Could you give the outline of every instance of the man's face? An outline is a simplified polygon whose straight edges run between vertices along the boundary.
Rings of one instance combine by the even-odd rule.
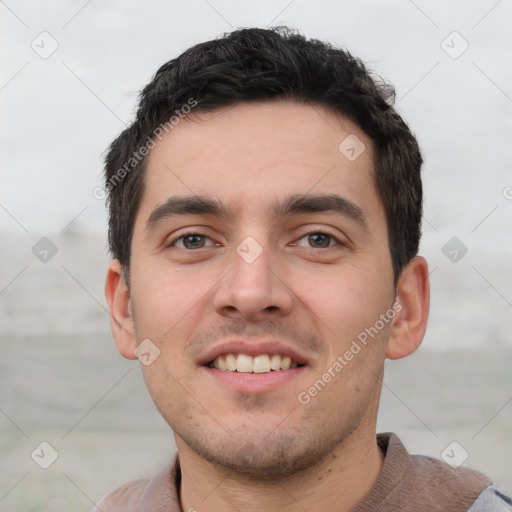
[[[136,343],[151,339],[148,360],[161,352],[151,364],[142,366],[147,386],[158,409],[175,432],[178,449],[186,449],[223,466],[259,476],[283,476],[311,466],[341,442],[360,431],[373,431],[380,393],[383,362],[391,321],[383,326],[352,359],[333,371],[333,364],[350,349],[354,340],[392,307],[395,297],[385,214],[374,184],[372,142],[352,123],[323,108],[282,101],[245,104],[183,120],[153,148],[148,161],[145,186],[134,227],[130,273],[130,308],[135,324]],[[199,197],[220,205],[229,215],[223,216],[199,203]],[[320,392],[304,395],[331,368],[331,379],[317,386]],[[286,367],[288,354],[293,368],[267,371],[269,362]],[[354,160],[360,146],[351,151],[355,135],[367,148]],[[169,200],[195,198],[195,211],[189,204]],[[240,372],[221,369],[238,361]],[[338,147],[351,134],[344,147]]]

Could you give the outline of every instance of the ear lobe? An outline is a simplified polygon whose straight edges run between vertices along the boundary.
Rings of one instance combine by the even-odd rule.
[[[116,346],[121,355],[128,359],[136,359],[135,350],[137,345],[135,336],[133,316],[130,294],[122,275],[122,266],[118,259],[111,261],[108,268],[105,285],[105,295],[109,306],[112,332]]]
[[[386,351],[386,358],[391,359],[399,359],[411,354],[419,347],[424,337],[429,313],[430,291],[428,269],[428,265],[424,257],[414,257],[402,271],[397,287],[398,300],[402,309],[395,318]]]

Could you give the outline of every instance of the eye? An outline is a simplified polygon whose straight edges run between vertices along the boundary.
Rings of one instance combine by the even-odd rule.
[[[331,247],[337,245],[344,245],[337,238],[332,235],[328,233],[318,231],[309,233],[300,238],[299,241],[291,245],[306,246],[312,248],[316,248],[323,249]],[[305,244],[300,242],[305,241]]]
[[[213,245],[212,240],[207,236],[196,233],[189,233],[178,238],[168,245],[171,246],[175,246],[182,249],[199,249],[204,247]],[[208,240],[210,243],[206,244]]]

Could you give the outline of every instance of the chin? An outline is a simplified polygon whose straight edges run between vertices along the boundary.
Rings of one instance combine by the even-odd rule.
[[[268,425],[260,430],[246,424],[236,430],[218,432],[217,436],[209,434],[208,438],[203,435],[197,435],[197,431],[191,435],[190,431],[184,436],[179,435],[192,451],[215,466],[220,466],[255,481],[275,481],[288,478],[300,472],[311,468],[321,462],[323,458],[331,453],[335,447],[344,441],[358,425],[352,425],[351,428],[336,430],[336,435],[328,437],[325,432],[303,428],[290,429],[286,431],[278,425],[274,430],[268,431]]]
[[[243,444],[237,450],[222,450],[208,449],[199,454],[211,463],[225,468],[235,472],[239,475],[245,475],[248,479],[262,481],[274,481],[287,478],[299,472],[307,469],[317,464],[321,456],[317,449],[311,446],[301,447],[292,439],[281,436],[281,440],[278,445],[266,442],[256,443],[250,441]]]

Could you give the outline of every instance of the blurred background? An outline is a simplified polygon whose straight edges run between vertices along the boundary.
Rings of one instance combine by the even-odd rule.
[[[512,495],[512,257],[512,169],[510,147],[512,136],[512,4],[511,0],[439,1],[264,0],[257,2],[227,0],[151,1],[49,0],[45,1],[1,0],[0,5],[0,51],[3,63],[0,73],[1,138],[0,211],[0,512],[87,511],[111,487],[153,471],[175,450],[171,431],[156,411],[145,388],[137,361],[124,361],[113,346],[102,285],[108,261],[105,204],[92,193],[102,182],[102,157],[108,145],[132,118],[138,93],[162,64],[192,45],[240,27],[287,25],[313,37],[345,47],[397,87],[397,108],[417,135],[424,154],[425,210],[421,254],[429,260],[432,293],[430,322],[422,347],[406,360],[388,361],[377,430],[397,432],[409,450],[477,468],[493,479],[502,491]]]

